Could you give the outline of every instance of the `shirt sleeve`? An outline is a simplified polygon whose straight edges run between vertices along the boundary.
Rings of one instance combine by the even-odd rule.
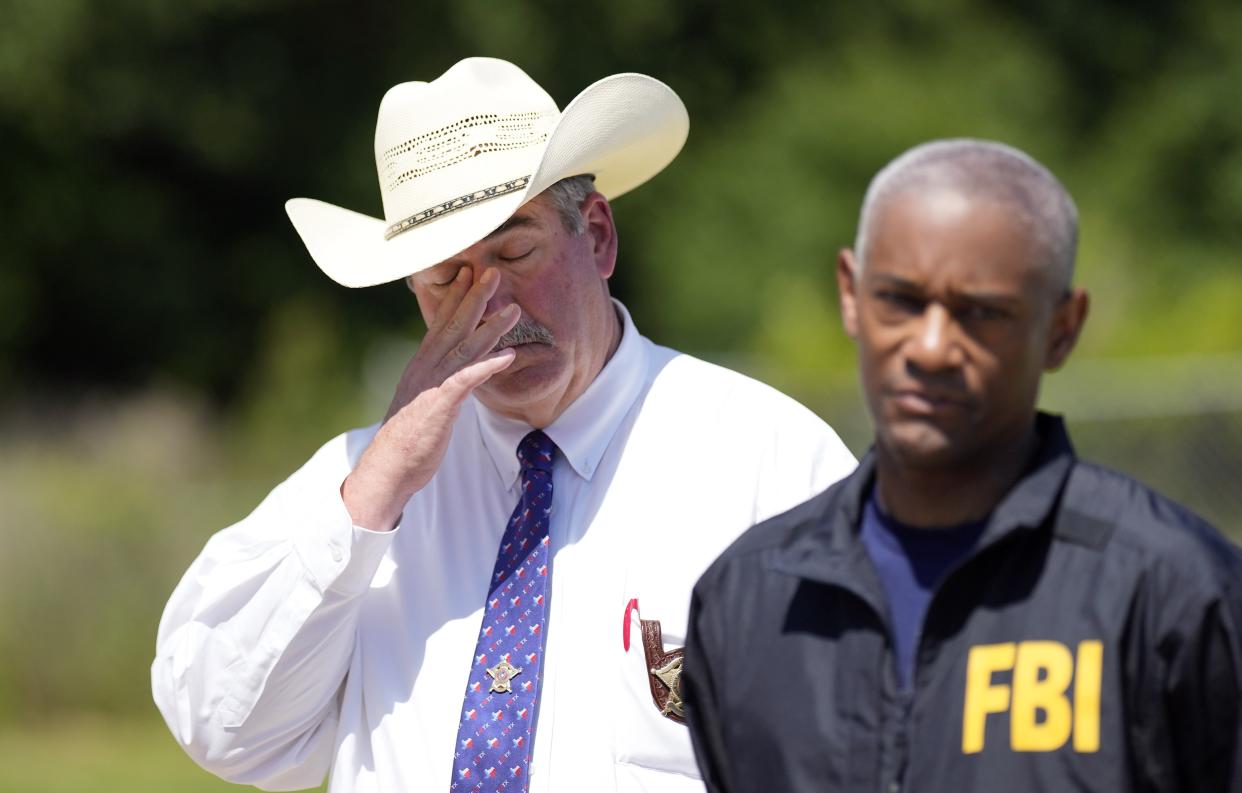
[[[351,469],[346,435],[325,445],[304,467],[279,486],[245,519],[213,536],[177,586],[161,617],[152,672],[153,697],[172,733],[196,762],[226,780],[277,790],[300,789],[320,785],[331,763],[341,691],[353,652],[361,600],[396,532],[374,532],[354,526],[341,498],[339,488]]]

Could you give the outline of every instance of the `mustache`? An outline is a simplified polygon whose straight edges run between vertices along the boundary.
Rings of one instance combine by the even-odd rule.
[[[554,337],[550,330],[536,321],[522,316],[510,330],[503,334],[494,346],[492,352],[521,344],[532,343],[539,343],[549,345],[554,345]]]

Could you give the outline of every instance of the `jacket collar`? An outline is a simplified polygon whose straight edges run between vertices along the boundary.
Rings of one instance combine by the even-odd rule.
[[[855,471],[837,488],[835,496],[824,499],[822,513],[805,521],[793,534],[789,541],[777,549],[769,565],[773,569],[810,580],[844,586],[862,593],[877,593],[879,584],[872,565],[862,563],[868,555],[858,536],[863,505],[872,488],[875,474],[874,448],[863,457]],[[990,514],[986,527],[970,557],[1013,534],[1052,525],[1050,519],[1076,458],[1061,417],[1039,412],[1035,419],[1039,445],[1028,469]]]

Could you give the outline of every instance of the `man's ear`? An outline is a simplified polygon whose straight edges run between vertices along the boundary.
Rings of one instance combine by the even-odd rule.
[[[857,262],[852,249],[844,248],[838,253],[836,275],[839,294],[841,319],[845,331],[850,338],[857,339],[858,333],[858,291],[859,283]]]
[[[584,222],[584,233],[589,238],[597,269],[603,279],[610,278],[614,271],[618,253],[618,241],[610,205],[606,198],[598,192],[591,192],[584,200],[580,209]]]
[[[1057,369],[1064,364],[1076,344],[1086,320],[1089,308],[1089,297],[1087,292],[1080,288],[1073,288],[1062,300],[1055,310],[1052,319],[1045,356],[1044,368],[1049,371]]]

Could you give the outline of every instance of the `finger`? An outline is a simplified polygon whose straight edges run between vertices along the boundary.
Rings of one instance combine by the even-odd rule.
[[[459,403],[476,388],[496,374],[511,365],[516,356],[515,350],[509,348],[489,355],[458,370],[444,382],[443,391],[451,402]]]
[[[473,362],[490,352],[502,336],[516,325],[521,315],[521,308],[516,304],[510,304],[488,318],[454,348],[449,356],[449,363],[456,368]]]
[[[462,266],[457,271],[445,290],[444,294],[428,327],[429,332],[439,331],[450,319],[471,287],[473,280],[473,273],[470,267]]]
[[[510,365],[516,356],[515,350],[507,349],[486,356],[480,360],[471,362],[457,370],[441,381],[437,387],[414,391],[405,395],[400,392],[394,397],[384,418],[385,423],[408,404],[421,396],[425,396],[431,399],[431,404],[438,404],[444,421],[451,422],[453,416],[442,411],[456,411],[460,404],[471,391],[492,376]]]
[[[496,269],[490,267],[484,270],[477,283],[473,284],[464,296],[449,322],[450,326],[456,326],[455,331],[464,335],[472,332],[479,324],[487,307],[487,303],[495,293],[499,285],[500,275]]]
[[[431,349],[435,350],[441,358],[449,353],[477,328],[490,299],[494,295],[499,283],[499,273],[493,268],[488,268],[478,280],[469,287],[451,312],[444,312],[447,318],[435,334],[429,333]]]

